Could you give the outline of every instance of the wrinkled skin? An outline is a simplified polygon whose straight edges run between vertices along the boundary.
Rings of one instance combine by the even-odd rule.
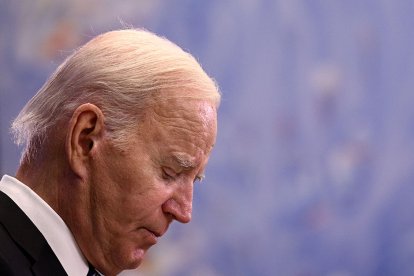
[[[72,212],[70,221],[75,222],[69,225],[84,255],[95,267],[106,275],[113,275],[123,270],[136,268],[141,262],[146,251],[157,242],[157,237],[163,235],[173,219],[186,224],[191,220],[193,188],[194,181],[202,175],[216,136],[216,109],[211,103],[194,100],[172,100],[159,103],[149,111],[146,118],[138,127],[136,136],[131,140],[127,150],[120,150],[114,147],[110,140],[103,138],[102,142],[94,145],[89,154],[86,179],[84,184],[87,188],[82,196],[83,208]]]

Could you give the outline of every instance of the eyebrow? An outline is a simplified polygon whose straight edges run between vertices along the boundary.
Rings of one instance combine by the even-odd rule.
[[[193,169],[197,167],[197,164],[187,156],[185,155],[187,154],[177,153],[173,153],[172,156],[173,161],[183,168],[188,169]]]
[[[198,163],[193,160],[191,160],[192,158],[186,154],[185,153],[173,152],[171,156],[171,160],[185,170],[189,170],[194,169],[198,166]],[[196,177],[201,181],[205,178],[205,176],[204,169],[199,175],[198,173]]]

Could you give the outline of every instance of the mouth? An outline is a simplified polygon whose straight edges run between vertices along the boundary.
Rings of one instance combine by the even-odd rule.
[[[148,227],[143,228],[148,231],[155,239],[157,239],[161,237],[167,232],[168,228],[168,226],[167,226],[163,228],[158,228],[152,227],[154,228]]]
[[[144,228],[152,234],[157,238],[162,237],[165,233],[167,230],[168,229],[163,230],[159,230],[148,228]]]
[[[145,229],[157,238],[161,237],[162,235],[161,236],[160,232],[149,230],[151,229]]]
[[[165,233],[153,229],[145,228],[144,229],[147,233],[148,242],[153,245],[155,245],[160,237]]]

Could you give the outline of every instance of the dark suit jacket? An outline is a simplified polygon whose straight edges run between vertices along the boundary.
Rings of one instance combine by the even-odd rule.
[[[54,253],[41,233],[20,208],[4,193],[0,191],[0,275],[5,276],[14,275],[18,276],[33,275],[49,275],[53,276],[68,275],[65,271]]]

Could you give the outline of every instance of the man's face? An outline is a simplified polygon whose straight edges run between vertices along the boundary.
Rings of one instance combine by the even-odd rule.
[[[216,132],[216,108],[209,103],[195,100],[172,100],[155,105],[149,112],[145,120],[140,125],[136,136],[130,142],[128,150],[115,149],[109,141],[98,146],[91,162],[90,173],[90,208],[89,212],[91,229],[95,238],[94,242],[90,241],[85,254],[90,260],[96,259],[96,266],[108,269],[121,270],[135,268],[140,264],[146,251],[157,242],[157,238],[165,233],[170,223],[175,220],[185,223],[190,221],[192,209],[193,183],[202,176],[211,150],[215,142]]]

